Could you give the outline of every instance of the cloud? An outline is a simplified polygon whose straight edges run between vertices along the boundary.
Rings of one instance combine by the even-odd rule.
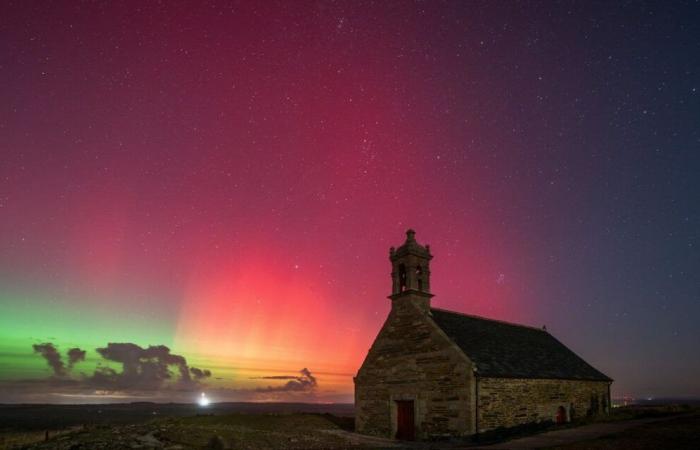
[[[86,351],[79,348],[72,348],[67,351],[68,359],[68,369],[70,369],[77,363],[85,360]]]
[[[61,355],[53,343],[43,343],[41,344],[34,344],[33,349],[35,353],[39,353],[47,362],[51,368],[54,376],[61,377],[66,376],[76,363],[85,360],[86,352],[77,347],[69,349],[67,353],[68,359],[67,367],[63,361]]]
[[[39,353],[47,362],[53,371],[53,375],[61,377],[66,375],[66,369],[61,359],[61,355],[52,343],[45,343],[41,344],[34,344],[33,349],[35,353]]]
[[[20,402],[27,401],[70,403],[78,401],[95,403],[121,401],[128,399],[146,401],[193,401],[193,392],[206,391],[208,396],[216,401],[285,401],[315,398],[319,395],[317,379],[307,367],[294,374],[269,375],[256,378],[270,381],[269,386],[239,388],[205,385],[208,378],[223,379],[214,376],[210,370],[188,365],[185,357],[171,352],[167,346],[161,345],[143,347],[134,343],[110,343],[94,350],[99,357],[96,369],[91,373],[71,373],[71,369],[86,358],[87,352],[79,348],[70,348],[65,354],[65,360],[52,342],[33,345],[33,350],[45,359],[53,371],[52,376],[44,379],[14,380],[0,380],[0,401]]]
[[[196,388],[196,381],[211,376],[211,371],[189,367],[186,360],[183,356],[171,353],[169,348],[163,345],[144,347],[131,343],[108,343],[106,347],[95,349],[105,360],[122,364],[122,371],[118,372],[110,367],[98,367],[90,378],[91,385],[101,389],[118,390],[134,389],[141,390],[157,390],[163,387],[166,382],[174,379],[179,388]],[[176,379],[169,367],[174,367],[179,375]]]
[[[295,380],[300,377],[296,376],[285,375],[281,375],[279,376],[267,376],[255,377],[251,377],[251,379],[261,379],[280,380]]]
[[[210,370],[189,366],[185,357],[172,353],[168,347],[163,345],[143,347],[133,343],[110,343],[95,350],[101,359],[93,373],[74,375],[70,373],[75,364],[85,360],[87,352],[77,347],[71,348],[66,352],[67,364],[62,358],[61,354],[53,343],[33,344],[33,350],[44,358],[53,371],[52,377],[45,379],[23,380],[11,380],[7,383],[0,383],[0,398],[19,398],[39,395],[104,396],[115,397],[156,398],[171,396],[187,397],[188,393],[201,388],[201,381],[213,376]]]
[[[194,367],[190,367],[190,373],[191,373],[194,380],[200,380],[206,378],[211,377],[211,371],[204,369],[204,370]]]
[[[242,388],[204,385],[204,380],[210,377],[223,380],[213,376],[209,370],[188,366],[189,381],[182,382],[179,365],[163,369],[164,361],[183,362],[166,347],[145,348],[134,344],[124,344],[118,345],[113,343],[106,346],[97,354],[109,356],[92,374],[71,375],[38,379],[14,380],[0,380],[0,402],[40,402],[73,403],[78,402],[95,403],[133,401],[174,401],[191,402],[195,399],[194,392],[206,391],[208,397],[216,401],[312,401],[324,398],[331,398],[335,401],[347,401],[347,395],[335,394],[331,391],[319,392],[317,379],[308,368],[301,369],[297,375],[275,375],[256,377],[260,379],[279,380],[278,386]],[[115,366],[114,362],[120,362],[123,367]]]
[[[309,392],[314,390],[318,386],[317,381],[308,368],[303,368],[298,376],[273,376],[259,377],[263,379],[290,380],[286,383],[280,386],[269,386],[256,389],[257,392]]]

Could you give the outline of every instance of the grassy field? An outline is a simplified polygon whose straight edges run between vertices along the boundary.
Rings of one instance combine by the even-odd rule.
[[[86,405],[0,405],[0,449],[21,448],[123,448],[204,448],[213,438],[225,447],[240,448],[295,448],[335,445],[340,439],[331,433],[352,428],[353,405],[348,404],[262,403],[215,403],[204,409],[194,404],[163,404],[140,402],[141,403]],[[264,442],[269,437],[280,445]],[[233,443],[245,439],[247,444]],[[44,443],[47,431],[50,439]]]
[[[189,417],[170,417],[154,419],[143,423],[119,425],[99,425],[83,427],[72,431],[54,435],[47,441],[43,442],[44,434],[36,431],[5,433],[2,448],[60,449],[107,449],[150,448],[183,449],[221,448],[244,449],[299,449],[350,448],[354,446],[332,431],[341,431],[352,426],[352,419],[341,418],[327,414],[233,414],[229,415],[204,415]],[[20,446],[32,441],[32,445]]]
[[[29,430],[9,430],[5,429],[0,431],[0,449],[11,449],[24,448],[32,444],[44,441],[48,435],[48,437],[55,438],[73,433],[80,429],[77,427],[71,427],[58,430],[53,430],[47,434],[47,431]]]

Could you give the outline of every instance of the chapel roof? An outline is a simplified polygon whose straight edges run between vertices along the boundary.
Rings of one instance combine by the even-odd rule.
[[[435,308],[430,309],[432,319],[467,356],[475,364],[478,376],[491,377],[540,379],[558,379],[612,381],[611,379],[590,365],[546,331],[542,329],[499,321]]]

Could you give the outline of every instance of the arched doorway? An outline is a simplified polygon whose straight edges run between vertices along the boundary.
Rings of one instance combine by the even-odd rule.
[[[563,406],[559,406],[557,410],[556,417],[556,424],[562,424],[566,423],[567,416],[566,411],[566,410]]]

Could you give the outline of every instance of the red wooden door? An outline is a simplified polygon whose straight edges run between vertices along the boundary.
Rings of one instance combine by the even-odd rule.
[[[410,400],[402,400],[396,402],[397,406],[397,431],[396,438],[402,440],[414,440],[415,436],[414,413],[414,401]]]
[[[556,421],[557,424],[561,424],[566,423],[566,411],[564,407],[563,406],[559,406],[557,410]]]

